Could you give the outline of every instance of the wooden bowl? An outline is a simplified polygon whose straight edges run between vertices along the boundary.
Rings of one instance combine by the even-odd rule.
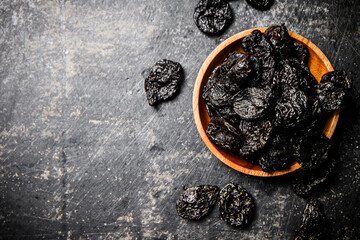
[[[244,52],[241,46],[242,39],[246,36],[250,34],[253,30],[257,29],[263,32],[268,28],[266,27],[249,29],[232,36],[217,46],[207,58],[203,64],[198,74],[194,88],[193,97],[193,112],[196,125],[201,137],[206,145],[215,156],[224,163],[234,169],[249,175],[268,177],[282,175],[295,171],[301,167],[296,161],[289,168],[280,171],[264,172],[259,165],[253,165],[235,154],[226,151],[213,144],[206,135],[206,130],[210,121],[210,119],[202,96],[203,88],[206,84],[211,73],[215,67],[222,63],[222,62],[228,55],[230,53],[234,51]],[[289,31],[289,34],[295,41],[306,45],[310,53],[308,64],[311,72],[319,83],[323,74],[333,70],[333,68],[325,55],[312,42],[296,33]],[[333,115],[328,119],[323,130],[324,134],[329,138],[333,135],[339,116],[339,111],[335,111]]]

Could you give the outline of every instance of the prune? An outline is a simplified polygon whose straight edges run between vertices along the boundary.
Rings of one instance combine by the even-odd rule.
[[[271,93],[271,89],[264,89],[254,87],[248,88],[241,91],[233,97],[233,108],[235,112],[239,115],[241,119],[248,120],[253,120],[258,119],[264,117],[267,113],[269,109],[269,101]]]
[[[331,141],[323,134],[309,134],[307,137],[306,135],[294,134],[294,136],[292,139],[293,149],[293,153],[295,160],[299,162],[303,169],[312,170],[316,169],[327,160],[330,148],[331,148]]]
[[[224,30],[227,25],[229,25],[232,20],[232,12],[230,7],[226,0],[200,0],[194,11],[194,16],[193,14],[194,21],[196,25],[200,30],[206,34],[213,35],[218,34]]]
[[[272,51],[272,48],[270,43],[269,42],[262,33],[258,30],[254,30],[247,36],[242,40],[242,47],[245,52],[252,54],[254,54],[258,52],[265,52]]]
[[[304,45],[300,43],[296,43],[295,41],[293,49],[294,53],[294,57],[300,61],[301,63],[306,64],[308,60],[309,56],[309,52],[308,48]]]
[[[322,112],[328,113],[341,108],[342,107],[344,98],[351,86],[351,81],[344,72],[340,71],[335,71],[324,74],[320,82],[316,87],[316,92],[321,108]]]
[[[293,177],[292,182],[292,186],[293,190],[297,195],[302,196],[307,196],[323,185],[330,177],[333,173],[335,168],[336,162],[334,158],[328,158],[324,163],[314,170],[306,170],[302,168],[296,171]]]
[[[281,97],[277,102],[275,109],[275,120],[274,124],[278,127],[291,128],[296,126],[304,121],[307,114],[308,103],[308,99],[304,92],[291,86],[285,85],[283,86],[287,86],[282,90],[284,91]]]
[[[262,168],[263,171],[268,172],[285,169],[291,166],[293,160],[292,155],[289,149],[291,149],[290,141],[288,136],[284,134],[277,134],[272,138],[267,147],[266,151],[260,156],[259,160],[259,164]]]
[[[206,132],[208,137],[209,137],[210,141],[217,145],[226,150],[229,150],[235,152],[239,149],[242,143],[244,138],[242,133],[237,129],[229,122],[227,121],[222,117],[213,117],[210,122]]]
[[[246,156],[254,153],[259,150],[263,148],[269,140],[271,136],[273,127],[272,128],[272,123],[268,120],[264,120],[262,121],[240,121],[239,129],[245,137],[245,140],[238,153],[242,156]]]
[[[208,214],[213,208],[216,202],[219,193],[219,189],[217,186],[207,185],[201,185],[199,186],[191,187],[187,189],[182,193],[177,201],[176,206],[177,211],[179,216],[185,219],[190,220],[198,220],[202,218]]]
[[[149,105],[154,106],[159,102],[167,100],[174,96],[179,91],[181,83],[183,79],[183,71],[181,66],[179,63],[164,59],[157,62],[152,68],[149,74],[145,79],[145,87],[146,95]]]
[[[263,11],[270,9],[270,8],[272,5],[274,1],[275,0],[246,0],[248,4],[249,4],[255,8]]]
[[[220,191],[219,208],[221,218],[227,223],[233,226],[240,227],[244,227],[250,224],[251,221],[255,212],[255,206],[253,198],[247,190],[237,184],[229,183]]]
[[[226,75],[226,77],[228,80],[227,82],[231,84],[228,88],[232,91],[237,91],[244,85],[248,82],[248,80],[252,73],[250,63],[250,57],[247,55],[242,55],[237,59],[235,63],[229,70]],[[230,87],[234,86],[233,87],[233,88]]]
[[[288,58],[291,57],[293,48],[293,41],[290,36],[286,27],[283,23],[282,25],[278,26],[272,26],[266,29],[264,33],[265,38],[269,41],[275,52],[276,57],[280,59]]]
[[[326,217],[322,209],[321,205],[319,201],[315,199],[311,199],[307,201],[302,217],[302,222],[298,230],[296,230],[294,240],[304,240],[308,239],[317,240],[325,240],[330,239],[330,230],[327,221]]]

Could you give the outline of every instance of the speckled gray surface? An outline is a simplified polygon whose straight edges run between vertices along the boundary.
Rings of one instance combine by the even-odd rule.
[[[335,135],[339,167],[335,178],[315,195],[323,204],[331,226],[334,239],[359,239],[360,166],[359,151],[359,123],[360,5],[358,1],[276,0],[270,11],[260,12],[250,7],[243,1],[230,1],[235,18],[232,24],[220,37],[209,37],[201,33],[193,24],[192,13],[197,1],[150,0],[96,1],[17,1],[7,0],[0,3],[0,238],[5,239],[79,239],[292,239],[306,201],[292,193],[288,176],[277,178],[259,178],[245,175],[229,168],[214,157],[205,146],[196,129],[192,114],[192,91],[196,76],[207,55],[221,42],[233,34],[251,27],[285,23],[289,29],[310,39],[327,55],[334,68],[351,72],[354,79],[354,88],[349,107],[341,112],[340,122]],[[202,222],[190,222],[180,219],[176,214],[175,203],[183,185],[214,184],[221,187],[230,181],[237,182],[249,190],[255,198],[257,210],[253,224],[247,229],[232,228],[221,220],[217,208]],[[181,63],[186,73],[180,94],[172,101],[161,104],[157,109],[148,106],[143,89],[144,77],[152,65],[164,57]]]

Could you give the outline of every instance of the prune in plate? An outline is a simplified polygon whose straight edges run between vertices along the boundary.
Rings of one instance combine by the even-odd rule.
[[[300,43],[295,42],[294,45],[293,49],[294,53],[294,57],[298,59],[298,60],[304,64],[308,64],[307,63],[309,56],[309,52],[308,48],[304,45]]]
[[[276,134],[271,140],[265,151],[260,155],[259,160],[259,164],[262,168],[263,171],[268,172],[285,169],[291,166],[293,159],[289,149],[291,149],[290,140],[288,136],[284,134]]]
[[[293,41],[290,36],[286,27],[283,23],[282,25],[276,26],[272,26],[266,29],[264,33],[265,38],[269,41],[275,52],[276,57],[280,59],[288,58],[291,57],[293,48]]]
[[[274,1],[275,0],[246,0],[248,4],[249,4],[255,8],[263,11],[266,10],[270,9],[270,8],[272,5]]]
[[[239,115],[241,119],[248,120],[253,120],[258,119],[264,117],[267,113],[269,109],[269,100],[271,93],[271,89],[264,89],[253,87],[247,88],[241,91],[233,97],[233,108],[235,112]]]
[[[230,6],[226,0],[200,0],[194,11],[194,16],[193,14],[194,21],[196,25],[200,30],[206,34],[213,35],[218,34],[224,30],[227,25],[229,25],[232,20],[232,12]]]
[[[243,38],[242,43],[242,47],[245,52],[250,54],[254,54],[258,52],[267,52],[272,50],[271,44],[269,42],[262,33],[258,30],[254,30],[247,36]]]
[[[154,65],[150,71],[149,75],[145,79],[145,87],[146,95],[149,105],[154,106],[159,102],[167,100],[174,96],[179,91],[181,83],[183,79],[183,72],[182,68],[180,64],[166,59],[164,59],[159,61]]]
[[[202,218],[208,214],[213,208],[216,203],[217,198],[219,193],[219,189],[217,186],[209,185],[201,185],[199,186],[191,187],[187,189],[182,193],[177,201],[176,206],[177,211],[179,216],[185,219],[190,220],[198,220]]]
[[[219,206],[220,215],[223,220],[227,223],[233,226],[240,227],[244,227],[250,224],[251,221],[255,212],[255,206],[253,198],[247,190],[237,184],[229,183],[225,187],[221,189],[220,193]]]
[[[302,221],[300,226],[298,230],[296,230],[294,240],[304,240],[308,239],[319,240],[325,240],[330,239],[330,231],[326,217],[322,209],[321,205],[319,201],[315,199],[311,199],[307,201],[302,217]]]
[[[241,122],[240,120],[239,128],[242,133],[245,137],[245,139],[244,143],[241,147],[238,152],[240,156],[246,156],[252,154],[261,149],[266,145],[270,138],[272,133],[273,127],[271,121],[267,120],[257,121],[246,121],[242,120]]]
[[[335,168],[336,162],[334,158],[329,158],[317,168],[313,170],[306,170],[301,168],[295,172],[292,181],[292,186],[293,190],[297,195],[302,196],[307,196],[323,185],[329,179],[333,173]]]
[[[235,152],[239,149],[243,142],[244,137],[242,133],[237,129],[228,121],[225,118],[221,117],[213,117],[210,122],[208,128],[207,127],[206,133],[211,142],[219,146],[223,149]]]

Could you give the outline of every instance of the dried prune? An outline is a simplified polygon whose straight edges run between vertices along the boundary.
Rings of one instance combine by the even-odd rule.
[[[302,196],[307,196],[323,185],[330,177],[333,173],[335,168],[336,162],[334,158],[328,158],[325,162],[313,170],[306,170],[302,168],[296,171],[293,177],[292,182],[292,186],[293,190],[297,195]]]
[[[248,82],[250,82],[248,80],[252,73],[250,63],[250,57],[247,55],[243,55],[239,57],[238,57],[235,63],[229,70],[226,75],[227,80],[228,79],[227,83],[231,84],[228,88],[232,91],[237,91],[244,85]]]
[[[253,120],[258,119],[264,117],[267,113],[269,109],[269,101],[271,93],[271,89],[264,89],[254,87],[248,88],[241,91],[233,97],[233,108],[235,112],[239,115],[241,119],[248,120]]]
[[[277,102],[275,109],[275,120],[274,124],[278,127],[290,128],[294,127],[298,125],[304,121],[307,115],[308,103],[308,99],[304,92],[293,87],[292,86],[284,85],[283,91],[284,91],[281,97]]]
[[[145,79],[145,87],[146,95],[149,105],[154,106],[159,102],[167,100],[174,96],[179,91],[181,83],[183,79],[183,71],[181,66],[179,63],[164,59],[157,62],[152,68],[149,74]]]
[[[343,104],[344,97],[349,90],[351,86],[351,81],[344,72],[340,71],[335,71],[324,74],[320,82],[316,87],[316,92],[322,112],[328,113],[341,108]]]
[[[246,156],[254,153],[259,150],[263,148],[269,140],[271,136],[273,127],[272,128],[272,123],[268,120],[264,120],[262,121],[240,121],[239,129],[245,137],[245,140],[238,153],[242,156]]]
[[[194,16],[193,14],[194,21],[197,27],[203,32],[210,35],[214,35],[218,34],[224,30],[227,25],[229,25],[232,20],[232,12],[229,4],[224,0],[200,0],[194,11]]]
[[[268,40],[265,37],[259,30],[254,30],[247,36],[242,40],[242,47],[245,52],[252,54],[259,52],[265,52],[272,51],[272,47]]]
[[[229,150],[235,152],[239,149],[242,143],[244,138],[242,133],[237,129],[229,122],[227,121],[222,117],[213,117],[210,122],[206,132],[208,137],[209,137],[210,141],[224,149]]]
[[[284,134],[277,134],[272,138],[267,147],[266,151],[263,152],[259,158],[259,164],[262,168],[263,171],[268,172],[285,169],[291,166],[293,160],[292,155],[289,149],[291,149],[290,141],[288,136]]]
[[[217,186],[209,185],[201,185],[199,186],[191,187],[185,190],[180,196],[176,203],[176,209],[179,216],[185,219],[190,220],[198,220],[202,218],[208,214],[213,208],[216,203],[217,198],[219,193],[219,189]]]
[[[272,26],[266,29],[264,33],[265,38],[269,41],[275,52],[276,57],[280,59],[288,58],[291,57],[293,48],[293,41],[290,36],[286,27],[283,23],[282,25],[278,26]]]
[[[227,223],[233,226],[240,227],[244,227],[250,224],[251,221],[255,212],[255,206],[254,201],[252,197],[248,191],[244,188],[234,183],[228,183],[225,187],[221,189],[220,194],[219,203],[219,207],[221,218]]]
[[[298,230],[296,230],[294,240],[304,240],[308,239],[319,240],[325,240],[330,239],[330,231],[326,217],[322,209],[321,205],[319,201],[315,199],[311,199],[307,201],[302,217],[302,221]]]
[[[274,1],[275,0],[246,0],[248,4],[249,4],[255,8],[263,11],[270,9],[270,8],[272,5]]]
[[[306,64],[308,60],[309,56],[309,52],[308,48],[304,45],[300,43],[296,43],[295,41],[293,49],[294,53],[294,57],[304,64]]]
[[[330,148],[331,148],[331,141],[323,134],[309,134],[309,136],[297,134],[295,134],[291,141],[293,145],[293,153],[295,160],[299,162],[303,169],[313,170],[316,169],[327,160]]]

